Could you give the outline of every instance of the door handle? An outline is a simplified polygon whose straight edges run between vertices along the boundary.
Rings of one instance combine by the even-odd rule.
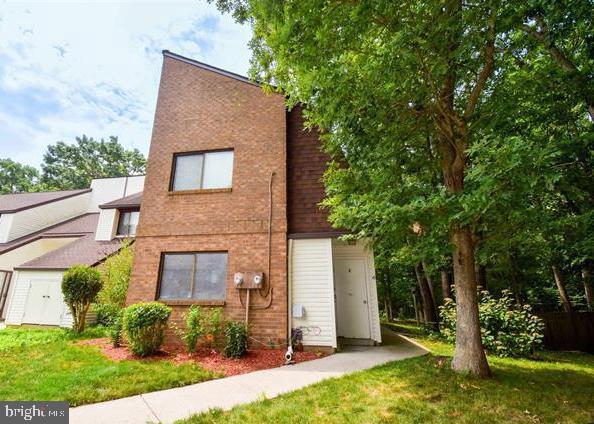
[[[366,304],[367,304],[367,300],[364,300],[363,303]]]

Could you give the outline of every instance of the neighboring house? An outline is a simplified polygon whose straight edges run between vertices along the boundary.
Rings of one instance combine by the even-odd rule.
[[[63,300],[61,289],[62,274],[69,267],[76,264],[97,265],[120,248],[122,239],[134,236],[141,201],[144,176],[123,177],[98,179],[93,180],[89,189],[67,191],[0,195],[0,318],[5,319],[7,325],[35,324],[42,325],[71,326],[72,318]]]
[[[282,94],[267,94],[256,84],[241,76],[165,51],[145,186],[143,207],[136,240],[135,257],[127,303],[157,300],[173,306],[172,321],[179,326],[189,305],[223,306],[227,319],[248,320],[251,339],[256,345],[286,344],[292,329],[301,328],[305,345],[336,348],[342,340],[368,343],[381,342],[373,254],[363,241],[348,243],[337,239],[342,233],[332,228],[319,204],[325,195],[321,179],[329,158],[321,152],[316,131],[305,131],[300,108],[287,111]],[[260,275],[264,281],[258,285]]]

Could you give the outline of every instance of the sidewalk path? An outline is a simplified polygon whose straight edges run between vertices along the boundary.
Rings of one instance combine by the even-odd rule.
[[[284,393],[296,390],[328,378],[339,377],[345,374],[374,367],[392,361],[423,355],[427,351],[390,331],[382,328],[383,345],[376,347],[351,347],[347,350],[323,358],[294,365],[254,372],[200,383],[183,387],[148,393],[120,399],[77,407],[70,410],[70,423],[76,424],[165,423],[170,423],[213,408],[229,409],[237,405],[253,402],[263,397],[272,398]]]

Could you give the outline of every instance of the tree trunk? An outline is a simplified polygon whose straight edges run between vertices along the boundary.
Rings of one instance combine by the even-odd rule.
[[[433,302],[434,305],[436,305],[435,297],[434,292],[434,284],[432,279],[431,278],[429,270],[427,265],[425,261],[423,259],[422,263],[423,271],[427,280],[431,295]]]
[[[572,313],[572,307],[570,299],[567,292],[564,280],[560,271],[556,265],[552,265],[552,269],[554,276],[555,282],[557,286],[564,311],[568,313]]]
[[[481,287],[483,290],[487,290],[487,272],[486,267],[487,266],[476,263],[475,271],[477,275],[477,285]]]
[[[429,285],[424,272],[423,267],[420,262],[415,268],[415,272],[417,277],[418,284],[422,302],[423,311],[425,318],[426,323],[429,324],[437,331],[439,327],[438,324],[438,318],[435,306]]]
[[[592,287],[592,277],[590,269],[587,265],[582,268],[582,276],[585,293],[587,303],[588,311],[592,311],[594,307],[594,293]]]
[[[441,280],[442,296],[444,300],[447,298],[452,298],[451,293],[451,276],[449,272],[444,270],[441,270]]]
[[[462,227],[454,230],[452,241],[454,248],[453,262],[456,293],[456,310],[457,314],[456,325],[456,343],[452,366],[455,371],[467,372],[480,377],[489,377],[491,374],[482,343],[478,310],[478,299],[471,231],[469,227]]]

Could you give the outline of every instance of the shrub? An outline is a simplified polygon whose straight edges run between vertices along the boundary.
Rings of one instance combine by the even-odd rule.
[[[94,303],[92,309],[96,314],[96,325],[102,325],[106,327],[110,327],[117,318],[123,308],[117,305],[107,304],[100,304]]]
[[[239,358],[245,355],[247,351],[247,327],[243,323],[231,321],[227,323],[225,331],[226,343],[224,350],[224,356],[232,358]]]
[[[103,283],[103,287],[99,293],[97,299],[97,304],[112,305],[116,305],[122,308],[124,307],[130,278],[133,260],[133,249],[129,241],[124,241],[122,247],[117,254],[108,257],[105,261],[99,268],[101,279]]]
[[[171,308],[159,302],[149,302],[147,303],[138,303],[130,306],[124,309],[122,325],[124,333],[133,353],[140,356],[146,356],[157,352],[162,344],[167,321],[171,312]]]
[[[100,274],[95,268],[83,265],[74,265],[64,273],[61,287],[65,302],[69,307],[73,317],[73,328],[76,332],[80,333],[84,331],[86,322],[86,315],[91,304],[96,298],[102,286]]]
[[[184,316],[185,318],[185,329],[178,329],[178,333],[186,345],[188,352],[195,352],[197,343],[200,338],[204,337],[211,348],[221,332],[222,320],[222,308],[216,308],[206,311],[199,306],[193,305]]]
[[[92,306],[97,315],[97,324],[110,327],[118,317],[125,304],[126,297],[130,278],[133,256],[133,250],[129,241],[124,241],[123,246],[118,253],[107,258],[105,262],[98,267],[103,285],[97,297],[97,303]]]
[[[111,323],[108,328],[108,335],[113,346],[114,347],[118,347],[121,345],[122,331],[123,311],[124,310],[120,309],[118,314],[113,317]]]
[[[487,351],[498,356],[507,357],[513,357],[528,356],[536,350],[542,347],[543,329],[542,321],[533,314],[529,305],[515,306],[510,290],[504,290],[500,298],[496,299],[486,291],[479,292],[479,318],[481,326],[482,341]],[[456,305],[452,299],[445,299],[444,305],[440,307],[443,328],[442,335],[449,341],[455,341],[456,314]]]

